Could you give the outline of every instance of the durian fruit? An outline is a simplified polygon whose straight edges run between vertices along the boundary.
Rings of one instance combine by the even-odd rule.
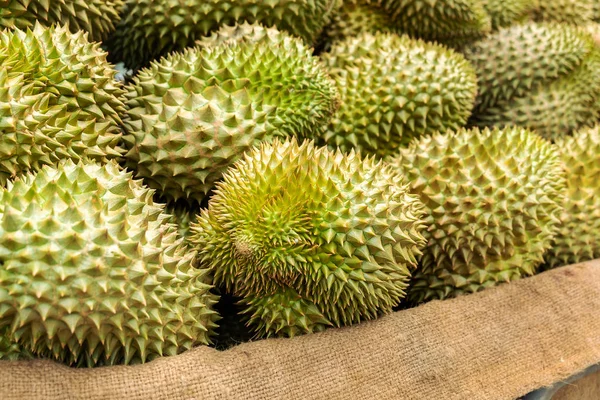
[[[581,127],[593,125],[600,115],[600,51],[591,37],[580,29],[566,25],[529,23],[505,28],[474,44],[464,52],[477,71],[479,92],[478,97],[471,121],[476,127],[516,125],[531,128],[547,138],[554,138],[571,133]]]
[[[259,335],[288,336],[319,331],[329,326],[348,325],[389,312],[402,300],[411,271],[423,245],[423,206],[414,195],[410,194],[402,176],[383,163],[370,158],[362,159],[353,152],[347,155],[316,146],[309,140],[299,145],[295,139],[284,141],[277,139],[271,144],[265,143],[249,152],[228,171],[210,201],[208,209],[202,210],[197,223],[193,223],[191,240],[198,250],[202,266],[211,269],[217,285],[222,285],[232,295],[241,297],[250,324]]]
[[[171,202],[166,204],[165,212],[171,215],[172,217],[170,222],[177,226],[179,236],[187,240],[191,233],[190,228],[190,224],[197,221],[196,214],[187,204],[182,204],[174,202]]]
[[[116,31],[108,41],[112,60],[125,62],[128,67],[136,69],[147,65],[150,61],[175,50],[180,50],[192,45],[197,40],[224,26],[243,22],[258,23],[271,27],[275,26],[305,40],[308,44],[312,44],[320,34],[338,0],[190,0],[183,2],[179,0],[129,0],[125,11]]]
[[[169,56],[141,71],[129,87],[126,96],[127,115],[124,122],[127,164],[152,187],[160,190],[161,194],[170,200],[181,199],[200,202],[221,177],[223,172],[244,152],[263,140],[269,140],[275,136],[294,136],[305,137],[318,136],[325,127],[337,106],[338,98],[335,86],[318,60],[302,40],[278,31],[255,26],[252,32],[218,45],[190,49]]]
[[[380,5],[379,0],[344,0],[341,5],[332,15],[331,21],[324,30],[322,40],[328,43],[328,47],[336,41],[343,40],[349,37],[353,37],[363,32],[395,32],[393,20],[388,12]]]
[[[571,137],[567,137],[557,140],[556,144],[560,151],[567,178],[567,190],[565,202],[565,208],[560,217],[562,223],[558,234],[553,245],[546,255],[546,260],[549,267],[556,267],[591,260],[600,257],[600,128],[597,124],[594,128],[587,128],[577,132]]]
[[[35,354],[75,365],[91,366],[122,363],[127,364],[144,362],[160,356],[174,355],[197,344],[207,344],[217,317],[211,306],[218,300],[209,291],[211,286],[206,270],[195,268],[196,252],[185,246],[163,205],[152,202],[153,192],[120,168],[114,160],[105,165],[67,161],[54,166],[46,166],[36,173],[23,175],[0,190],[0,330],[7,329],[9,339]]]
[[[441,130],[456,129],[465,125],[473,108],[476,95],[476,76],[473,69],[463,56],[442,46],[393,34],[375,33],[364,33],[337,43],[330,52],[320,55],[336,83],[341,97],[341,105],[320,142],[347,152],[354,148],[364,153],[383,157],[395,153],[399,147],[405,146],[415,137]]]
[[[497,29],[526,21],[531,18],[532,14],[537,10],[538,4],[538,0],[481,0],[487,13],[490,15],[493,29]]]
[[[434,299],[441,299],[478,291],[498,284],[534,274],[557,232],[562,203],[564,199],[565,180],[557,147],[530,131],[518,126],[501,130],[462,130],[423,137],[401,151],[391,162],[411,183],[413,193],[418,194],[428,210],[427,222],[429,227],[425,235],[428,242],[412,280],[408,295],[411,302],[418,303]]]
[[[413,37],[445,44],[455,47],[460,47],[465,43],[481,37],[491,31],[491,19],[485,9],[481,0],[378,0],[394,21],[398,30]]]
[[[34,358],[30,352],[26,351],[19,345],[11,341],[8,337],[4,332],[0,332],[0,361],[10,361],[31,359]]]
[[[98,44],[90,44],[83,32],[72,34],[64,27],[45,28],[37,23],[33,30],[6,30],[0,33],[0,184],[5,185],[7,180],[29,170],[35,170],[64,158],[76,159],[89,158],[101,162],[120,156],[122,152],[118,147],[120,139],[119,112],[123,112],[123,104],[119,98],[124,92],[121,87],[114,79],[116,72],[106,61],[106,53],[100,50]]]
[[[119,14],[125,6],[125,0],[0,0],[0,28],[16,28],[24,30],[33,27],[37,22],[47,27],[55,24],[68,25],[71,32],[76,33],[81,30],[89,33],[89,40],[94,41],[103,41],[115,28],[115,23],[120,19]]]
[[[539,0],[534,15],[534,20],[541,21],[550,21],[560,23],[576,25],[583,25],[593,20],[594,16],[595,3],[599,0]]]

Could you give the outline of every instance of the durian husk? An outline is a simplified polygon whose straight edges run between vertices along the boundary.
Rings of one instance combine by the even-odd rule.
[[[424,229],[422,205],[409,191],[402,177],[381,161],[332,151],[309,142],[298,143],[295,139],[264,144],[248,153],[229,170],[211,198],[208,209],[202,210],[197,223],[192,223],[192,241],[199,253],[202,266],[212,271],[216,283],[240,299],[250,325],[259,336],[290,336],[321,331],[330,326],[343,326],[374,318],[389,312],[403,300],[408,279],[424,242],[421,233]]]

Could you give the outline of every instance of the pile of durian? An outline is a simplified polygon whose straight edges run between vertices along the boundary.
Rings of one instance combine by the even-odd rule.
[[[140,363],[202,345],[230,345],[242,337],[296,336],[371,320],[398,309],[475,292],[556,267],[600,257],[600,67],[600,0],[0,0],[0,359],[47,358],[77,367]]]

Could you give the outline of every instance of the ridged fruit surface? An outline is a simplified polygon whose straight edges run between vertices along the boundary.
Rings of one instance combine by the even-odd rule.
[[[198,249],[202,267],[209,267],[215,278],[215,284],[221,284],[234,295],[241,297],[250,324],[259,335],[291,336],[322,330],[329,326],[348,325],[389,312],[403,299],[409,277],[423,244],[423,206],[415,196],[409,193],[403,177],[388,166],[371,158],[362,159],[353,152],[347,155],[319,147],[307,141],[300,145],[294,139],[283,142],[276,140],[271,144],[264,143],[247,154],[228,171],[209,202],[209,207],[198,216],[198,223],[192,224],[192,241]]]
[[[119,98],[124,91],[114,79],[116,72],[106,61],[106,53],[100,50],[98,44],[89,44],[83,31],[72,35],[66,28],[59,27],[45,28],[38,24],[33,30],[6,30],[0,33],[0,184],[4,185],[10,179],[26,171],[39,169],[43,165],[52,164],[62,159],[73,159],[90,158],[100,162],[120,156],[121,152],[118,146],[120,139],[119,118],[118,113],[123,111],[123,105]]]
[[[305,40],[308,44],[312,44],[322,31],[337,0],[148,0],[128,0],[126,9],[114,35],[109,39],[109,48],[114,60],[122,61],[131,68],[139,68],[147,65],[150,61],[175,50],[181,50],[194,44],[195,41],[225,25],[232,25],[245,22],[262,24],[271,27],[275,26]]]
[[[178,229],[179,236],[187,240],[191,233],[190,229],[190,225],[192,222],[196,222],[196,212],[190,207],[185,204],[180,204],[173,202],[169,202],[166,206],[165,212],[172,215],[171,223],[175,224]]]
[[[471,123],[478,126],[494,126],[517,125],[533,129],[547,138],[554,138],[569,134],[581,127],[593,125],[600,115],[600,52],[592,37],[578,28],[565,25],[528,23],[503,29],[472,45],[464,54],[477,70],[479,92]]]
[[[411,184],[413,193],[418,194],[428,210],[427,223],[429,227],[425,235],[428,241],[412,281],[408,296],[415,303],[475,292],[494,285],[534,274],[558,231],[559,218],[564,199],[565,181],[558,149],[535,133],[518,127],[499,130],[463,130],[424,137],[402,150],[393,163]]]
[[[591,260],[600,257],[600,127],[596,126],[592,128],[587,128],[577,132],[571,137],[567,137],[557,140],[556,144],[560,151],[567,178],[567,189],[564,212],[560,216],[562,225],[553,245],[546,257],[547,262],[550,267],[556,267]]]
[[[223,172],[246,151],[263,140],[269,140],[275,136],[292,136],[309,137],[320,134],[336,109],[338,99],[334,84],[317,58],[312,56],[311,50],[302,40],[275,30],[266,30],[258,26],[253,28],[257,33],[218,45],[191,49],[167,57],[140,72],[126,94],[127,115],[124,120],[128,165],[151,186],[160,190],[162,195],[170,199],[202,200],[220,178]]]
[[[34,354],[59,360],[71,365],[97,365],[144,362],[160,356],[174,355],[199,344],[208,344],[210,332],[215,328],[216,313],[211,309],[217,298],[209,292],[210,286],[206,270],[195,268],[196,252],[184,245],[162,204],[155,204],[152,199],[153,191],[134,180],[113,161],[106,165],[75,163],[69,160],[54,167],[45,167],[35,174],[27,174],[0,190],[0,329],[7,328],[9,338]]]
[[[583,25],[594,19],[594,9],[598,0],[538,0],[534,18],[539,21],[550,21],[567,24],[578,25]]]
[[[120,19],[119,14],[124,7],[126,0],[0,0],[0,28],[16,28],[24,30],[28,28],[33,28],[36,22],[48,27],[55,24],[68,25],[73,33],[80,31],[88,32],[90,41],[102,41],[115,29],[115,25]]]
[[[324,30],[322,39],[330,45],[335,42],[350,37],[356,36],[363,32],[392,32],[395,30],[393,20],[388,12],[380,5],[378,0],[344,0],[341,6],[332,15],[331,21]]]
[[[518,23],[523,22],[529,19],[537,9],[538,1],[544,2],[546,0],[482,0],[482,2],[486,11],[490,16],[492,21],[492,28],[497,29]]]
[[[0,335],[0,361],[10,361],[30,359],[34,357],[30,352],[23,350],[21,346],[11,341],[3,331]]]
[[[394,21],[398,30],[413,37],[454,46],[459,46],[467,42],[481,37],[491,31],[491,19],[480,0],[379,0]]]
[[[327,130],[319,141],[332,147],[347,151],[354,149],[381,157],[393,154],[401,147],[406,146],[413,138],[440,130],[457,129],[465,125],[474,105],[476,94],[476,73],[463,56],[442,46],[393,34],[375,33],[364,33],[357,36],[338,42],[329,53],[321,54],[322,58],[337,86],[341,99],[341,106],[331,121]]]

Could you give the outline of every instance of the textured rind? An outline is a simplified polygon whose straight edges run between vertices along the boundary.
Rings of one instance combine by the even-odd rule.
[[[546,255],[547,264],[550,268],[591,260],[600,257],[600,126],[580,130],[571,137],[567,137],[557,140],[556,144],[560,151],[567,178],[567,189],[565,203],[565,208],[560,217],[562,225],[553,245]]]
[[[566,24],[579,25],[583,25],[593,20],[594,17],[597,0],[539,0],[534,15],[534,20],[541,21],[549,21]]]
[[[466,42],[479,38],[491,31],[491,19],[480,0],[379,0],[393,19],[398,30],[411,36],[429,41],[433,41],[453,46],[460,46]]]
[[[115,23],[120,19],[119,14],[125,6],[125,0],[0,0],[0,28],[16,28],[24,30],[33,27],[37,22],[47,27],[55,24],[68,25],[71,32],[76,33],[81,30],[89,33],[90,41],[103,41],[115,28]]]
[[[408,295],[410,300],[415,303],[475,292],[494,285],[534,274],[557,233],[566,184],[557,147],[530,131],[515,127],[501,130],[463,130],[424,137],[401,150],[400,155],[391,162],[411,183],[413,192],[419,195],[428,212],[427,223],[429,228],[425,235],[428,242],[413,278]]]
[[[476,43],[465,50],[465,55],[477,71],[479,92],[471,123],[479,127],[517,125],[533,129],[545,137],[553,139],[570,133],[584,126],[592,126],[600,115],[600,51],[591,36],[577,28],[564,25],[528,23],[503,29]]]
[[[94,365],[139,363],[161,356],[173,355],[199,344],[207,344],[217,316],[212,307],[217,297],[211,294],[206,270],[195,268],[196,252],[189,249],[178,236],[176,227],[169,223],[170,216],[164,212],[164,206],[153,202],[153,191],[134,180],[113,161],[103,166],[94,163],[76,164],[69,160],[54,167],[45,167],[35,174],[27,174],[0,190],[0,328],[6,329],[9,338],[34,354],[59,360],[71,365]]]
[[[331,21],[325,28],[322,36],[320,40],[324,42],[327,49],[334,42],[350,37],[356,36],[363,32],[393,32],[397,30],[394,26],[393,20],[388,12],[380,5],[378,0],[345,0],[342,4],[332,15]]]
[[[337,42],[329,53],[322,54],[322,58],[337,86],[341,99],[341,105],[319,143],[346,151],[352,149],[382,157],[395,153],[398,148],[405,146],[414,138],[425,134],[459,128],[465,125],[473,108],[477,91],[475,71],[463,56],[442,46],[403,36],[381,33],[363,33],[355,37]]]
[[[537,9],[538,5],[538,0],[482,0],[486,12],[490,15],[493,29],[498,29],[502,27],[505,27],[528,20]]]
[[[0,33],[0,184],[5,185],[7,180],[29,170],[34,170],[65,158],[76,159],[88,158],[101,162],[120,156],[122,152],[118,145],[120,140],[119,113],[123,111],[123,104],[119,99],[123,92],[122,87],[114,79],[116,72],[106,61],[106,53],[100,50],[98,44],[90,44],[83,32],[72,34],[64,27],[45,28],[38,24],[32,30],[6,30]]]
[[[191,233],[190,228],[190,224],[197,221],[196,212],[193,210],[186,204],[178,204],[174,202],[170,202],[166,204],[165,212],[168,214],[171,214],[172,217],[170,222],[176,225],[178,229],[179,236],[187,240]]]
[[[3,331],[0,335],[0,360],[5,361],[23,360],[30,359],[34,358],[32,354],[28,351],[24,350],[21,346],[16,343],[12,342]]]
[[[124,141],[129,151],[126,156],[130,167],[151,186],[160,190],[162,195],[170,199],[202,200],[222,174],[242,153],[263,140],[269,140],[275,136],[290,136],[307,137],[318,136],[326,126],[337,106],[338,98],[334,84],[317,58],[312,56],[311,50],[299,39],[275,30],[267,30],[257,26],[255,34],[226,41],[219,45],[191,49],[167,57],[140,72],[128,89],[126,96],[127,115],[124,119]]]
[[[202,210],[197,223],[193,224],[191,241],[196,244],[202,265],[212,270],[216,283],[242,298],[252,326],[261,335],[291,336],[323,330],[328,326],[348,325],[389,312],[404,298],[407,282],[423,243],[423,205],[408,190],[403,178],[388,166],[371,158],[362,159],[353,152],[347,155],[319,147],[307,141],[299,146],[295,139],[283,142],[278,139],[271,144],[265,143],[248,153],[229,170],[211,198],[208,209]]]
[[[109,40],[111,60],[122,61],[129,67],[135,69],[146,66],[150,61],[175,50],[181,50],[194,44],[195,41],[217,30],[222,26],[245,22],[262,24],[266,26],[275,26],[305,40],[308,44],[312,44],[321,32],[337,0],[191,0],[183,2],[179,0],[132,0],[127,3],[126,9],[116,31]]]

